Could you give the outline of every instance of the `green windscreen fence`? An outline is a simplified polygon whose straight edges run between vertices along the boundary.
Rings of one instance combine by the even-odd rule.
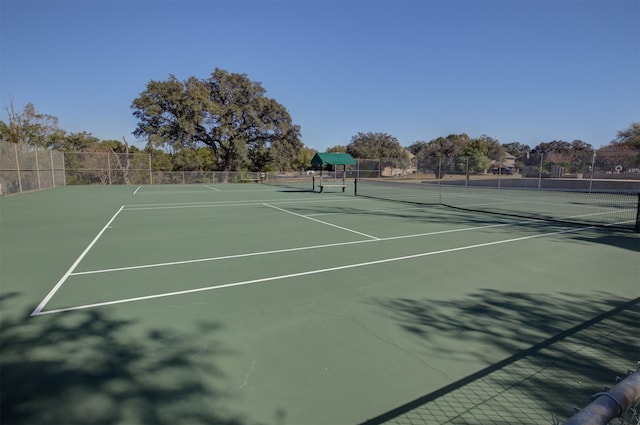
[[[424,205],[441,205],[458,209],[472,211],[551,221],[629,229],[640,232],[640,193],[633,191],[587,192],[583,191],[500,188],[448,185],[428,183],[407,183],[369,179],[357,179],[355,193],[359,196]]]

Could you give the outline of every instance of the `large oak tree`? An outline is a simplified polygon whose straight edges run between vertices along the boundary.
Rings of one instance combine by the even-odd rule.
[[[265,96],[266,91],[260,83],[251,81],[245,74],[232,73],[216,68],[208,79],[202,80],[193,77],[181,82],[172,74],[167,81],[150,81],[145,89],[132,103],[133,114],[139,121],[134,134],[139,137],[148,137],[148,143],[157,147],[167,147],[175,152],[188,148],[208,147],[212,150],[218,170],[234,170],[249,169],[257,171],[289,168],[304,145],[300,140],[300,127],[294,124],[286,108],[273,99]]]
[[[346,151],[355,158],[370,159],[401,158],[406,158],[407,154],[403,148],[395,137],[386,133],[372,132],[364,133],[360,132],[352,137],[351,141],[346,147]]]

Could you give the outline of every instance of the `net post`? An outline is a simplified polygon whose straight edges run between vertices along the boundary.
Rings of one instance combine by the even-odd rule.
[[[357,196],[357,190],[358,182],[358,178],[355,178],[354,181],[354,196]]]
[[[635,231],[636,233],[640,233],[640,192],[638,192],[637,195],[638,199],[637,201],[636,212]]]

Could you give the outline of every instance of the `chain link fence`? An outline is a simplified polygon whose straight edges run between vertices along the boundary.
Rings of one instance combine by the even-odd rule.
[[[409,180],[416,182],[442,182],[448,184],[501,187],[554,188],[585,190],[605,190],[610,188],[610,182],[617,181],[616,189],[640,190],[640,151],[627,150],[619,153],[595,154],[588,152],[568,154],[560,154],[553,152],[538,152],[528,154],[526,158],[517,158],[508,155],[494,159],[484,156],[417,156],[410,158],[358,159],[356,165],[348,166],[343,178],[371,178]],[[28,145],[0,142],[0,193],[5,195],[66,185],[115,184],[164,184],[272,182],[295,176],[301,182],[318,171],[295,171],[275,173],[266,173],[243,171],[164,170],[154,166],[152,155],[146,153],[84,152],[60,152],[32,147]],[[327,169],[323,172],[336,178],[343,179],[342,170]]]
[[[64,152],[67,185],[114,184],[151,184],[151,158],[149,154],[104,152]]]
[[[522,178],[536,179],[595,180],[640,180],[640,151],[627,151],[619,153],[596,154],[588,152],[561,155],[554,152],[543,152],[531,153],[525,158],[518,159],[509,155],[494,159],[484,156],[419,156],[408,159],[390,158],[377,160],[371,159],[357,159],[357,165],[348,167],[350,174],[357,178],[391,177],[396,178],[416,178],[430,180],[453,179],[474,181],[503,178],[507,179]]]
[[[4,195],[51,188],[65,185],[65,172],[64,155],[60,152],[39,148],[24,144],[11,143],[0,141],[0,195]]]
[[[521,160],[508,156],[496,159],[491,159],[484,156],[473,157],[465,156],[442,156],[416,157],[408,159],[358,160],[358,164],[349,169],[348,174],[358,178],[379,178],[438,183],[474,186],[590,190],[628,189],[633,190],[640,190],[640,151],[627,151],[623,154],[608,154],[596,155],[589,153],[570,156],[560,156],[554,153],[534,153]]]

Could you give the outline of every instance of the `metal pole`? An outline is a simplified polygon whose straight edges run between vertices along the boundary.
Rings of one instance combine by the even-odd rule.
[[[108,165],[108,181],[110,186],[112,184],[111,177],[111,172],[110,159],[110,155],[111,154],[107,153]]]
[[[62,156],[62,164],[63,182],[63,186],[66,186],[66,173],[65,158],[65,154],[63,151]]]
[[[35,150],[36,167],[36,171],[38,186],[38,190],[41,190],[41,182],[39,165],[38,154],[39,149],[35,147],[34,152]]]
[[[14,146],[14,150],[16,161],[16,166],[17,174],[18,178],[19,188],[20,193],[24,192],[23,191],[21,179],[20,166],[18,157],[17,146],[19,144],[15,143]]]
[[[466,172],[465,187],[469,186],[468,185],[469,175],[469,162],[470,158],[468,157],[467,156],[466,163]]]
[[[636,219],[635,228],[634,228],[636,233],[640,233],[640,193],[638,193],[638,199],[636,211]]]
[[[151,154],[148,154],[149,173],[150,183],[151,184],[153,184],[152,175],[152,169]]]
[[[565,422],[565,425],[587,425],[608,424],[616,418],[622,416],[628,408],[634,404],[640,397],[640,369],[628,376],[609,390],[597,393],[591,397],[593,401]]]
[[[544,152],[541,152],[541,157],[539,170],[538,189],[542,188],[541,187],[542,174],[543,160],[544,156]]]
[[[52,187],[56,187],[55,180],[54,164],[53,157],[53,150],[50,150],[50,159],[51,167],[52,183]]]
[[[593,175],[595,171],[595,161],[596,153],[595,149],[592,156],[591,169],[591,170],[589,182],[589,193],[590,193],[592,189]]]

